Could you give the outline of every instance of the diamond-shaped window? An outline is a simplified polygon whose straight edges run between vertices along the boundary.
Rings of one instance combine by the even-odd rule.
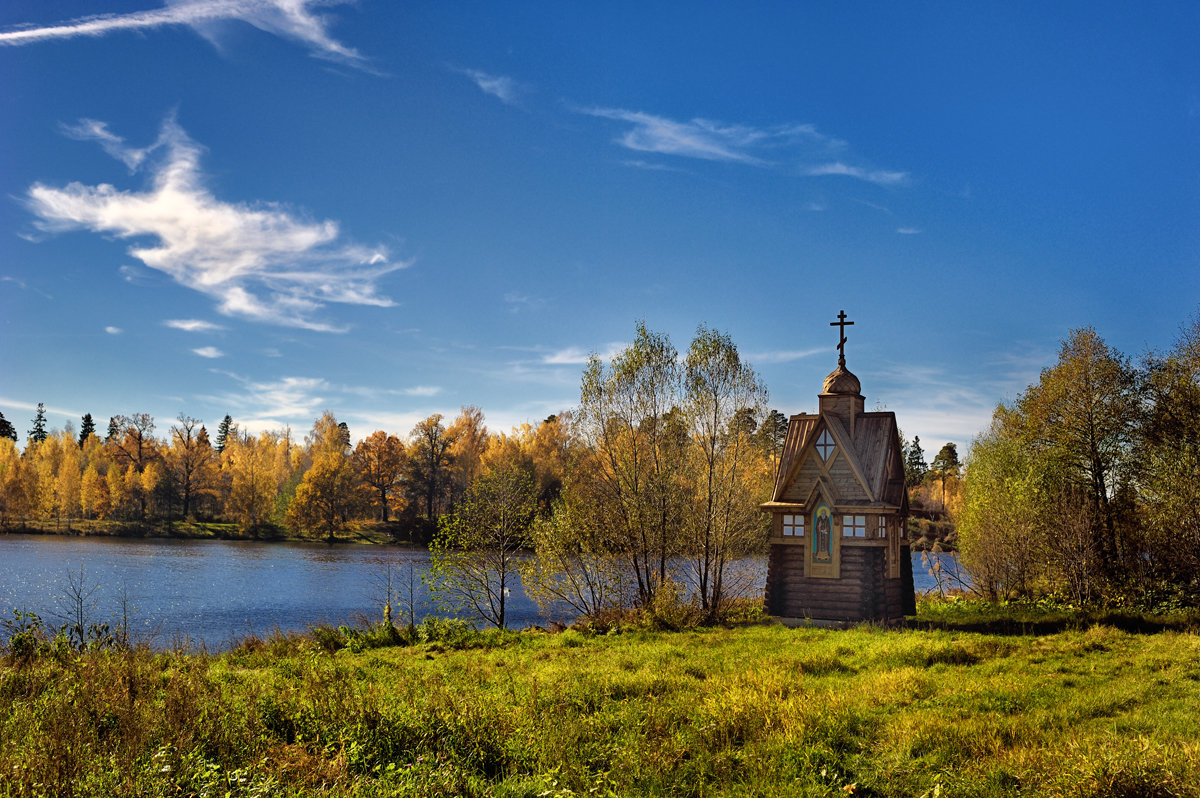
[[[816,442],[815,446],[822,459],[823,462],[827,462],[834,449],[834,440],[827,429],[823,429]]]

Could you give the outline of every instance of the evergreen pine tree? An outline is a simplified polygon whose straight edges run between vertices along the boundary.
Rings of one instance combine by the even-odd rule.
[[[924,479],[928,471],[928,466],[925,460],[923,451],[919,443],[919,436],[914,436],[912,444],[906,447],[907,451],[904,465],[907,487],[913,487],[920,484]]]
[[[230,415],[226,414],[218,426],[215,449],[219,453],[223,452],[230,434],[234,429],[233,421]]]
[[[112,442],[116,440],[120,432],[116,417],[110,417],[106,437],[106,442]]]
[[[7,437],[15,442],[19,437],[15,428],[0,412],[0,437]]]
[[[81,427],[78,442],[79,447],[83,448],[87,440],[88,436],[95,432],[95,424],[91,413],[85,413],[81,419]]]
[[[44,404],[39,402],[37,406],[37,412],[33,421],[33,427],[28,434],[29,439],[34,443],[42,443],[48,436],[46,425],[45,411]]]

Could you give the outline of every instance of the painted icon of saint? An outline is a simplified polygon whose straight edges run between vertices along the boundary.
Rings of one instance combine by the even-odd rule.
[[[831,514],[828,506],[822,505],[817,509],[814,527],[814,558],[823,560],[831,558],[832,526]]]

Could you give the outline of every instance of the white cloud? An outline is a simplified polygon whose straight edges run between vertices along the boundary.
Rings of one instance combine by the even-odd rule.
[[[166,326],[188,332],[209,332],[218,331],[226,329],[225,327],[208,321],[192,319],[179,319],[177,320],[167,320],[162,323]]]
[[[589,108],[582,111],[590,115],[629,123],[633,126],[617,142],[631,150],[710,160],[737,162],[765,167],[769,162],[756,153],[802,141],[828,146],[838,143],[818,133],[812,125],[792,125],[761,128],[735,124],[725,124],[699,118],[681,122],[642,112],[607,108]]]
[[[542,358],[541,363],[548,365],[585,365],[592,354],[596,354],[604,361],[609,361],[629,345],[625,343],[615,342],[607,345],[603,351],[587,350],[577,347],[569,347],[549,353]]]
[[[39,217],[38,227],[49,232],[83,229],[130,239],[155,238],[158,245],[132,246],[128,253],[148,267],[163,272],[181,284],[215,299],[220,314],[321,331],[342,331],[312,317],[328,303],[389,307],[395,303],[377,293],[376,282],[384,275],[409,264],[388,261],[384,250],[338,243],[339,229],[336,221],[304,221],[275,203],[237,204],[220,201],[206,189],[199,164],[202,148],[190,139],[172,118],[167,118],[157,142],[137,157],[122,157],[124,144],[100,123],[73,128],[77,135],[87,130],[126,163],[149,161],[149,154],[157,155],[151,187],[146,192],[122,191],[109,184],[89,186],[74,182],[61,189],[36,183],[28,191],[28,208]],[[128,278],[132,270],[122,266],[121,272]]]
[[[468,77],[484,92],[499,99],[506,104],[513,105],[517,103],[522,88],[520,84],[510,77],[493,75],[478,70],[464,69],[460,72]]]
[[[120,328],[115,326],[106,326],[104,331],[108,334],[113,335],[119,335],[124,331]]]
[[[700,118],[680,121],[638,111],[610,108],[582,108],[581,113],[627,123],[631,126],[616,142],[630,150],[706,160],[738,163],[762,167],[774,167],[783,162],[817,162],[837,156],[848,148],[846,142],[819,132],[813,124],[788,124],[765,127],[717,122]],[[833,160],[817,166],[802,168],[800,173],[810,176],[843,175],[881,185],[897,185],[907,182],[908,174],[903,172],[867,169]],[[633,161],[626,164],[642,168],[654,168],[652,164],[641,161]]]
[[[785,350],[745,354],[745,360],[752,364],[771,364],[791,362],[800,359],[832,351],[834,347],[822,347],[804,350]]]
[[[916,235],[922,233],[922,229],[911,227],[900,227],[895,231],[899,234],[904,235]]]
[[[402,393],[407,396],[428,397],[436,396],[442,392],[441,388],[437,386],[416,386],[403,390]]]
[[[905,172],[878,170],[870,170],[836,161],[805,169],[803,173],[812,176],[846,176],[885,186],[906,184],[909,174]]]
[[[157,29],[168,26],[182,25],[189,26],[206,36],[211,35],[211,24],[231,20],[243,21],[263,31],[307,46],[314,56],[363,67],[366,60],[354,49],[346,46],[331,37],[327,30],[329,16],[313,12],[312,8],[348,1],[344,0],[174,0],[161,8],[124,14],[105,14],[79,18],[49,26],[27,26],[0,32],[0,45],[16,46],[57,39],[68,39],[83,36],[100,37],[116,31]]]
[[[190,350],[195,354],[205,358],[216,359],[224,356],[223,352],[217,348],[212,346],[207,346]]]
[[[318,416],[327,403],[323,394],[330,387],[325,380],[318,378],[284,377],[272,382],[259,382],[233,374],[226,374],[243,386],[241,392],[231,392],[212,398],[214,402],[230,408],[239,426],[260,430],[276,429],[284,425],[277,420],[282,419],[300,424],[309,423]]]

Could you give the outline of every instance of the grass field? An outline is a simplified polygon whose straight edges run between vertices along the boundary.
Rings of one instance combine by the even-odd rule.
[[[476,632],[432,625],[421,644],[330,651],[328,635],[251,640],[220,656],[142,651],[45,652],[20,659],[10,652],[0,674],[0,795],[252,796],[257,795],[495,795],[499,796],[656,795],[997,796],[1006,795],[1141,796],[1200,795],[1200,636],[1185,630],[1136,635],[1105,626],[1034,636],[861,628],[842,631],[761,626],[676,632],[631,631],[619,634]]]

